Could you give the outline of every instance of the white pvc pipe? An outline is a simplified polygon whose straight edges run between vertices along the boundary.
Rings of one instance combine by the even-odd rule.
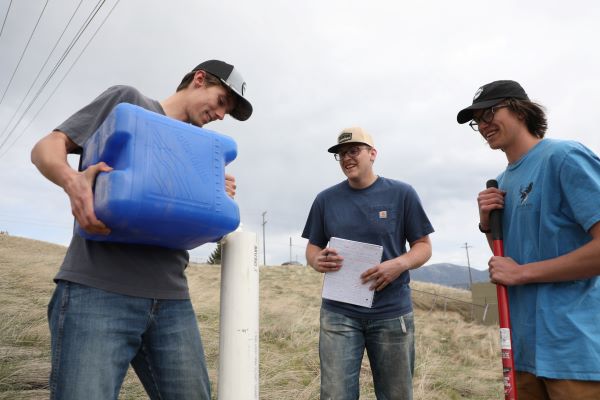
[[[222,258],[220,308],[220,334],[218,382],[218,400],[259,400],[259,271],[257,261],[257,234],[250,232],[243,232],[239,229],[225,237],[222,241]]]

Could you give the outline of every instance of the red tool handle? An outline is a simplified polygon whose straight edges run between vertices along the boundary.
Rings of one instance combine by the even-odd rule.
[[[503,380],[504,386],[505,400],[517,400],[517,394],[513,354],[512,347],[512,333],[510,321],[510,313],[507,289],[505,285],[497,284],[497,294],[499,318],[501,348],[503,372],[504,379]],[[495,256],[504,256],[503,245],[502,217],[503,213],[502,210],[493,210],[490,214],[490,227],[492,236],[493,252]],[[489,180],[486,185],[487,188],[498,187],[497,180]]]

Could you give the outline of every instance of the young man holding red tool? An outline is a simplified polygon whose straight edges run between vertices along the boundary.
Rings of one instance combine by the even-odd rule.
[[[600,399],[600,273],[600,158],[578,142],[544,138],[547,126],[546,116],[541,106],[531,101],[518,82],[504,80],[491,82],[477,89],[472,105],[458,112],[457,121],[462,124],[471,121],[470,126],[481,134],[492,149],[501,149],[506,155],[509,165],[498,177],[499,188],[489,187],[478,195],[480,218],[479,229],[486,234],[491,247],[490,211],[503,209],[504,256],[493,256],[488,263],[492,283],[508,286],[512,329],[512,348],[514,352],[518,400],[537,399],[566,400]]]

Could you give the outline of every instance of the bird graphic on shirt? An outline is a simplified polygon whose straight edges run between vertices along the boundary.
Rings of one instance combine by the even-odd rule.
[[[532,190],[533,186],[533,182],[530,182],[525,188],[521,187],[520,190],[520,198],[521,204],[523,204],[527,202],[528,197]]]

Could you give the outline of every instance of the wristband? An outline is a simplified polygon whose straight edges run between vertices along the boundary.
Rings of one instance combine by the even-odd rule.
[[[490,228],[486,229],[483,228],[480,222],[478,225],[478,229],[479,227],[480,232],[484,233],[488,234],[486,233],[491,233],[491,229]]]

